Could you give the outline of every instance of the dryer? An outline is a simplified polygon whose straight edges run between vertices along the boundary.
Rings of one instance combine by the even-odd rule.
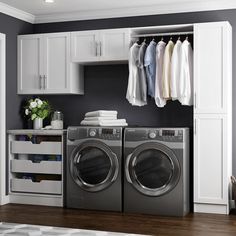
[[[69,127],[67,134],[67,164],[66,171],[67,169],[66,178],[66,206],[70,208],[101,210],[122,211],[122,188],[121,177],[122,155],[122,127]]]
[[[183,216],[189,212],[189,128],[126,128],[124,132],[124,168],[125,172],[124,185],[124,211],[129,212],[175,216]]]

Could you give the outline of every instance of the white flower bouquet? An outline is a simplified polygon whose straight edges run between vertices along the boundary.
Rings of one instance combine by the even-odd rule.
[[[25,109],[24,111],[25,115],[31,119],[32,120],[36,120],[34,119],[39,118],[44,119],[50,115],[51,111],[51,107],[48,102],[49,101],[42,101],[41,99],[37,98],[35,99],[30,99],[27,103],[27,105],[23,108]]]

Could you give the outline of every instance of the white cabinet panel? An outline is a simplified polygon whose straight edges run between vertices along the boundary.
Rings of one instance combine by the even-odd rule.
[[[129,49],[128,51],[129,45],[129,30],[127,29],[113,29],[115,30],[110,30],[102,31],[100,34],[101,60],[127,60]]]
[[[227,203],[227,192],[226,188],[228,180],[226,175],[227,163],[227,156],[226,145],[227,141],[226,130],[226,119],[225,115],[203,114],[195,115],[194,150],[194,203],[210,203],[221,204]]]
[[[77,62],[85,64],[91,62],[96,63],[94,62],[113,61],[121,61],[128,60],[128,56],[130,36],[130,29],[110,29],[108,30],[101,30],[89,31],[75,32],[71,33],[71,57],[73,62]]]
[[[71,33],[71,53],[72,61],[75,62],[85,62],[96,61],[99,52],[98,51],[98,32],[96,31],[84,31],[80,32],[75,32]]]
[[[63,34],[50,35],[46,35],[45,49],[45,53],[44,54],[46,57],[44,61],[45,74],[44,81],[44,89],[48,91],[55,92],[59,92],[68,89],[69,71],[69,33],[67,34],[63,33]]]
[[[227,33],[226,28],[224,23],[206,23],[202,24],[196,24],[194,27],[194,77],[195,99],[195,113],[226,113],[226,91],[228,80],[227,75],[228,77],[227,66],[227,61],[225,60],[227,56],[226,43],[227,45]]]
[[[42,81],[41,80],[41,75],[43,70],[42,65],[42,37],[40,36],[31,36],[33,37],[22,36],[18,41],[18,93],[27,92],[31,91],[35,92],[40,90]]]

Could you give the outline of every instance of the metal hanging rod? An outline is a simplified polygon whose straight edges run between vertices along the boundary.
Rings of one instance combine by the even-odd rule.
[[[178,35],[176,36],[183,35],[188,35],[193,34],[193,31],[188,31],[190,32],[179,32],[163,33],[148,34],[144,34],[130,35],[135,38],[136,37],[147,37],[162,36],[167,36]]]

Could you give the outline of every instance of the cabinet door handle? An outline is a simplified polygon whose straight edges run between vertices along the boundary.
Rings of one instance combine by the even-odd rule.
[[[197,96],[195,92],[194,94],[194,104],[195,110],[197,107]]]
[[[100,56],[102,56],[102,43],[101,41],[99,45],[100,49]]]
[[[41,91],[43,88],[43,80],[42,75],[39,75],[39,85]]]
[[[44,89],[48,88],[47,87],[46,84],[47,86],[46,82],[47,83],[46,79],[46,75],[43,76]]]
[[[97,57],[99,55],[98,52],[98,42],[95,42],[95,56]]]

